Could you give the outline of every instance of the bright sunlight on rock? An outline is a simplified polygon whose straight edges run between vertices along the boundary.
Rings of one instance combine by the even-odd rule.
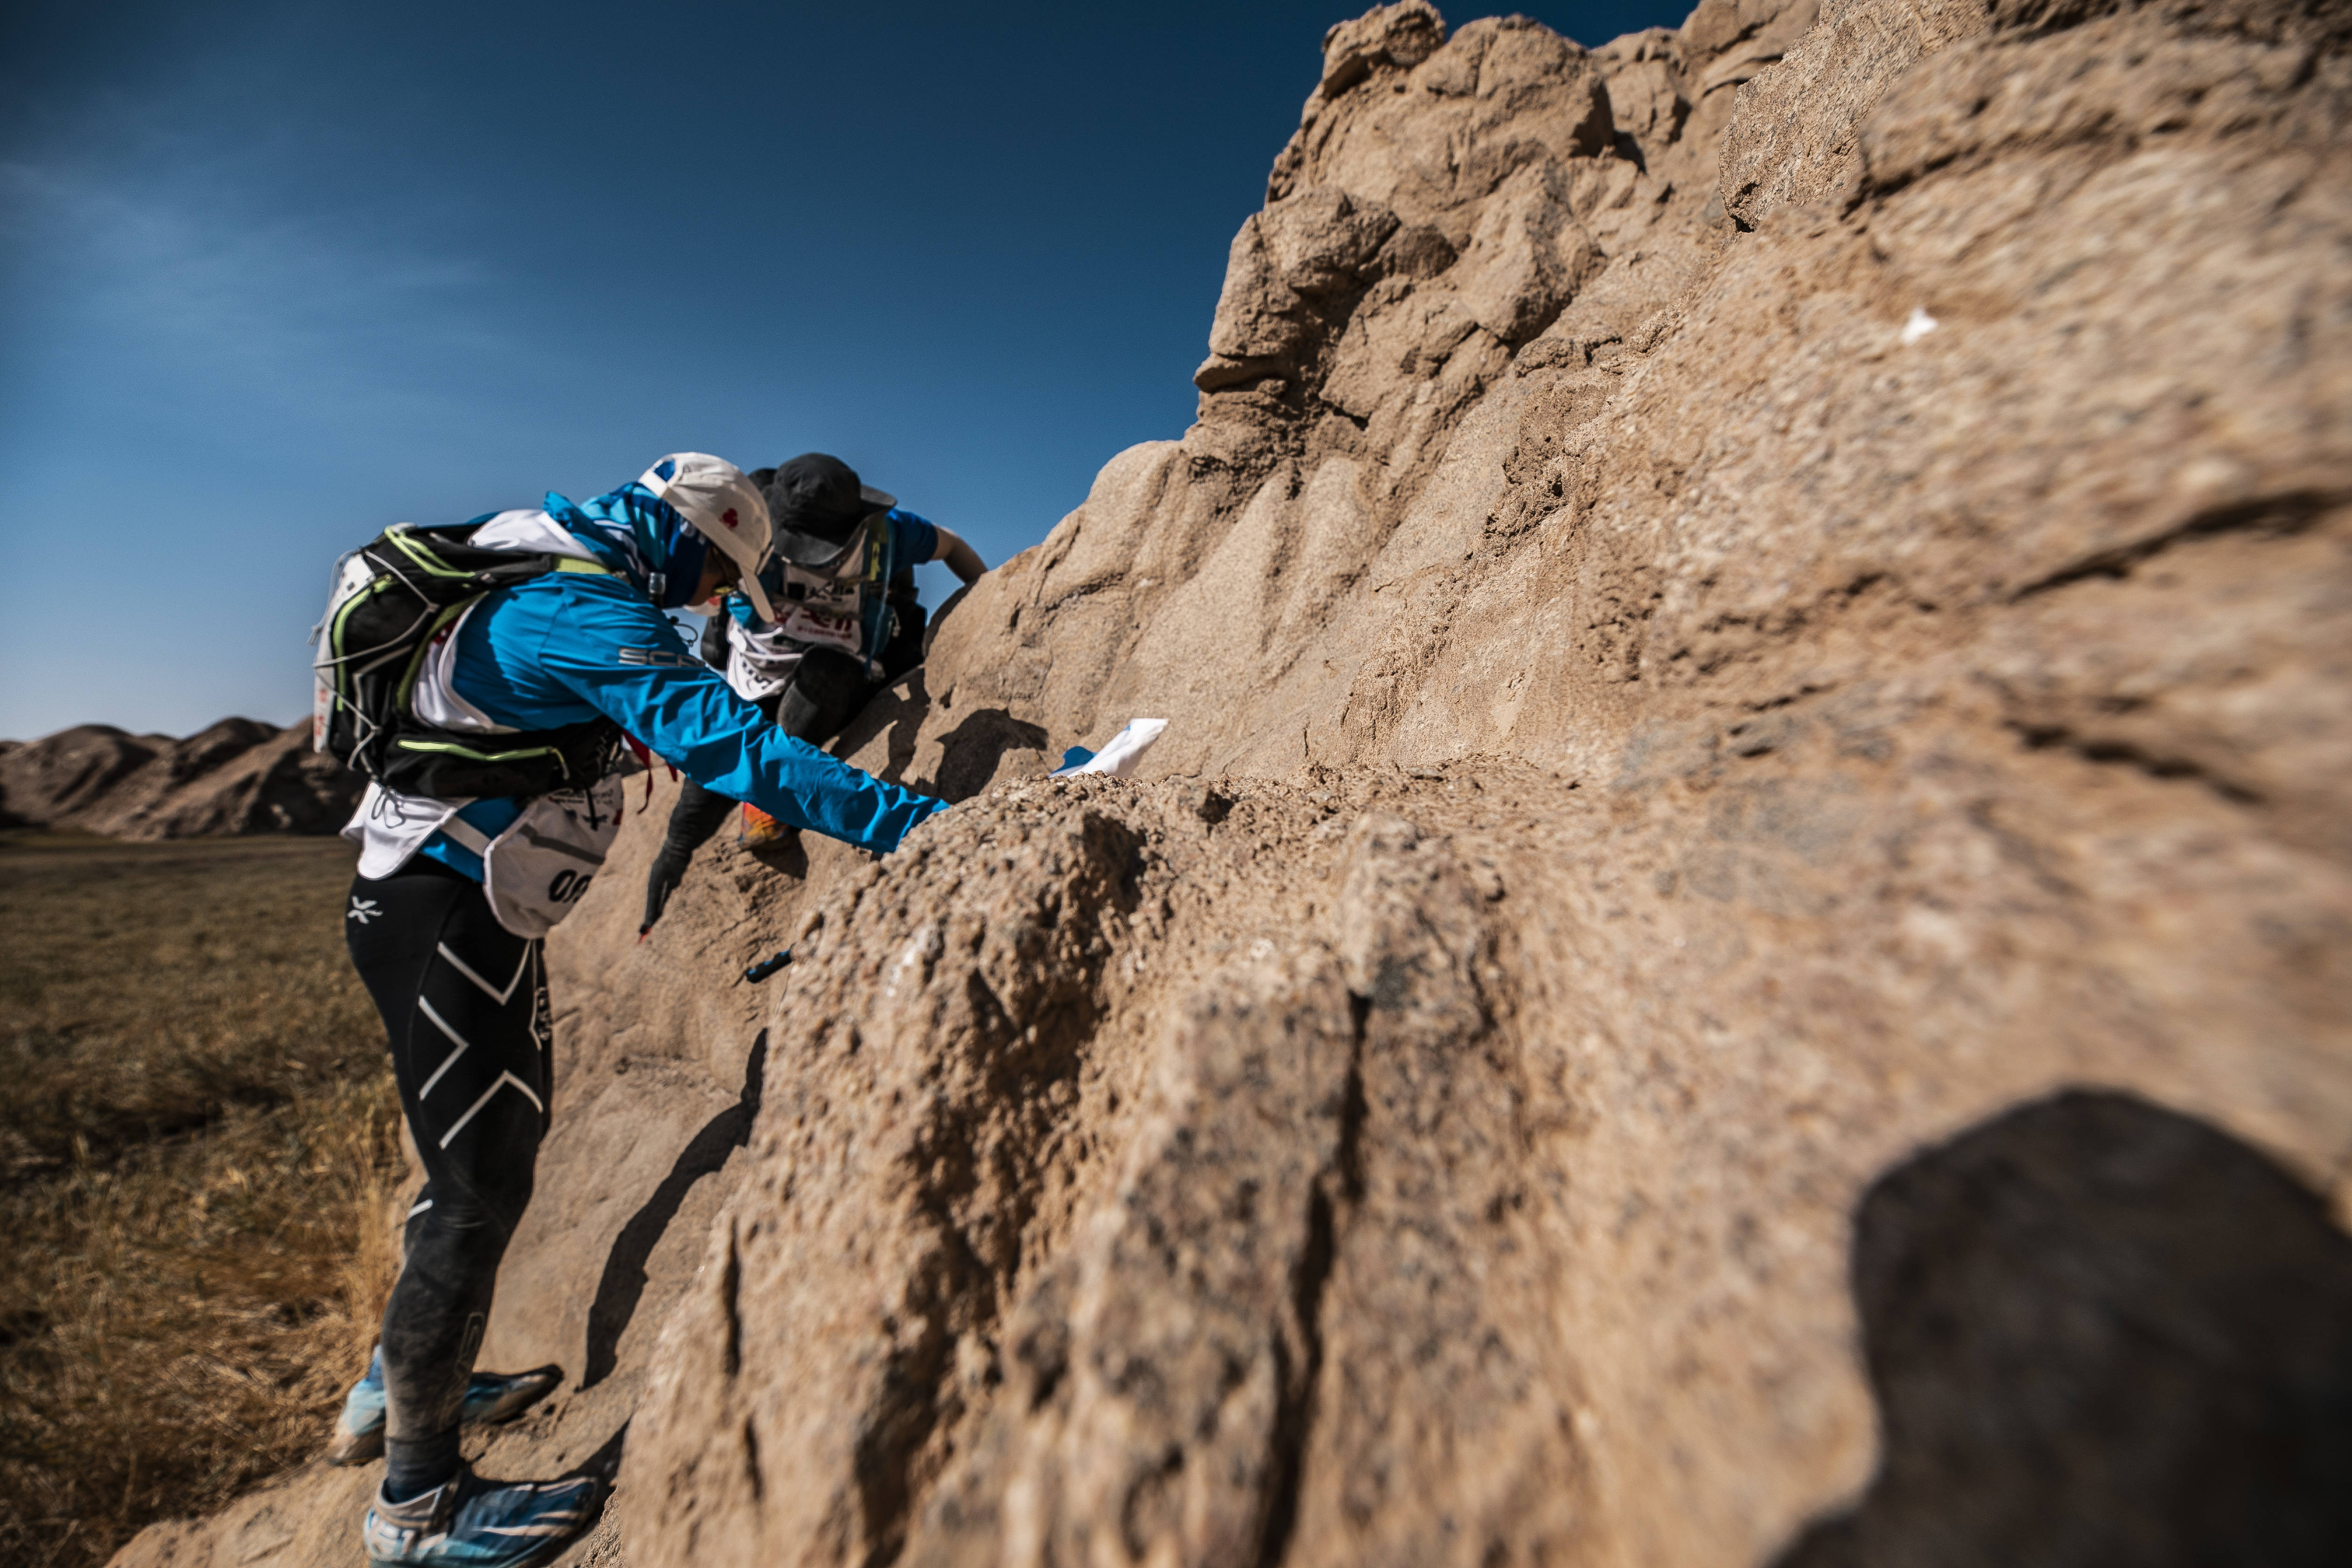
[[[490,1321],[483,1364],[572,1368],[557,1395],[474,1444],[486,1474],[617,1467],[612,1506],[573,1561],[664,1568],[803,1565],[1654,1564],[2315,1562],[2352,1535],[2352,8],[2336,0],[1706,1],[1685,24],[1587,48],[1520,17],[1462,26],[1406,0],[1332,29],[1321,79],[1231,252],[1187,435],[1111,456],[1082,507],[968,594],[919,668],[870,704],[837,749],[854,764],[960,801],[884,860],[825,841],[710,852],[642,945],[635,898],[675,787],[662,778],[576,916],[552,937],[558,1114]],[[127,1547],[123,1564],[308,1564],[352,1560],[366,1477],[317,1468]],[[1143,713],[1167,724],[1129,778],[1045,775]],[[762,985],[737,977],[787,943],[794,962]]]

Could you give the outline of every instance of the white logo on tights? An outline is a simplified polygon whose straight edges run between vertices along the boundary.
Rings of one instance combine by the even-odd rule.
[[[347,914],[347,920],[355,920],[364,926],[383,913],[375,900],[361,899],[355,896],[352,899],[352,906]]]

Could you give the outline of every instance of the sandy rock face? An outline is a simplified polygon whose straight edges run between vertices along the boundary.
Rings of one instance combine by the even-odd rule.
[[[842,744],[853,761],[962,801],[882,863],[835,847],[708,853],[650,941],[635,944],[635,900],[663,794],[557,939],[558,1127],[486,1348],[602,1369],[488,1454],[505,1471],[621,1459],[614,1511],[585,1560],[656,1564],[1659,1563],[2303,1561],[2352,1528],[2336,1498],[2352,1392],[2352,142],[2344,5],[1726,4],[1591,51],[1519,20],[1460,27],[1409,0],[1335,27],[1298,132],[1234,243],[1189,433],[1114,457],[1080,510],[964,598],[920,671],[873,704]],[[1136,781],[1044,780],[1049,760],[1141,714],[1171,721]],[[734,984],[743,963],[791,941],[798,960],[763,992]]]
[[[1906,1561],[1946,1539],[1998,1559],[2063,1506],[2097,1552],[2179,1552],[2238,1508],[2313,1509],[2228,1464],[2232,1357],[2312,1436],[2346,1368],[2339,1330],[2259,1326],[2262,1277],[2339,1281],[2352,1086],[2341,950],[2352,919],[2342,816],[2352,596],[2352,269],[2339,11],[2188,7],[1965,14],[1861,3],[1810,13],[1722,6],[1593,52],[1518,22],[1439,32],[1425,5],[1390,5],[1332,32],[1323,80],[1233,253],[1191,434],[1115,458],[1079,512],[975,591],[940,631],[923,690],[859,755],[941,779],[986,736],[1000,781],[1140,712],[1173,721],[1139,787],[1024,784],[950,816],[854,894],[836,895],[777,1016],[791,1098],[766,1102],[748,1175],[662,1348],[624,1474],[632,1555],[648,1562],[1616,1562]],[[2239,1180],[2265,1191],[2243,1275],[2203,1273],[2179,1226]],[[2076,1258],[2079,1270],[1936,1263],[1978,1210]],[[2075,1390],[2045,1409],[1956,1374],[1918,1318],[1964,1310],[1978,1366]],[[2179,1388],[2191,1424],[2102,1427],[2086,1413],[2138,1378]],[[2126,1299],[2200,1335],[2214,1359],[2146,1360]]]

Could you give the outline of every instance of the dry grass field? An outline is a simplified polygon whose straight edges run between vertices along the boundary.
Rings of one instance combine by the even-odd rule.
[[[44,1568],[100,1563],[145,1521],[206,1509],[320,1446],[343,1387],[362,1367],[394,1263],[391,1201],[400,1169],[397,1108],[376,1018],[344,953],[339,917],[352,853],[334,839],[213,840],[147,845],[16,832],[0,835],[0,1563]]]

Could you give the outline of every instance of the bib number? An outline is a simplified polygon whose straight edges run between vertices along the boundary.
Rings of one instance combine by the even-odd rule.
[[[620,826],[621,780],[607,776],[588,790],[558,792],[533,800],[520,818],[495,839],[484,856],[486,889],[494,911],[505,929],[530,939],[542,936],[566,917],[587,893]]]
[[[558,872],[549,884],[548,898],[551,902],[563,904],[576,903],[585,895],[593,877],[593,873],[579,873],[567,868]]]

